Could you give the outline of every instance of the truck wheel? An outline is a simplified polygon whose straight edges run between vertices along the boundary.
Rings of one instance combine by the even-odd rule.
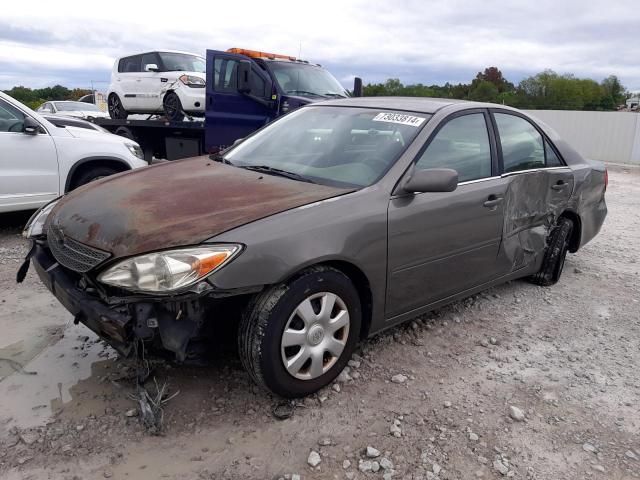
[[[184,113],[182,105],[180,100],[178,96],[175,92],[168,92],[165,96],[163,100],[163,107],[166,117],[171,121],[180,121],[184,119]]]
[[[541,268],[538,272],[528,279],[533,283],[542,286],[549,286],[557,283],[561,276],[572,233],[574,226],[573,221],[565,217],[561,217],[551,233],[548,240],[548,246],[545,252]]]
[[[334,380],[343,369],[349,359],[359,337],[361,321],[361,305],[357,291],[348,277],[339,271],[328,267],[315,267],[305,271],[288,283],[274,286],[257,295],[244,311],[239,329],[239,352],[243,365],[256,383],[283,397],[296,398],[314,393]]]
[[[111,94],[108,98],[108,110],[109,114],[112,119],[126,119],[128,116],[128,112],[124,108],[117,94]]]
[[[74,180],[71,185],[70,191],[72,190],[86,184],[99,179],[113,174],[118,173],[118,171],[110,167],[104,166],[96,166],[98,167],[91,168],[79,174]]]

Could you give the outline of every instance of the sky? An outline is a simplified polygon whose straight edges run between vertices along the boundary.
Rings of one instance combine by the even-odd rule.
[[[192,0],[188,2],[118,0],[90,3],[71,0],[46,1],[32,0],[28,2],[3,2],[0,18],[0,90],[19,85],[35,88],[56,85],[106,90],[114,60],[119,56],[149,50],[170,49],[188,51],[204,55],[207,49],[222,50],[237,47],[294,55],[326,67],[348,88],[352,87],[354,76],[361,76],[366,84],[397,77],[404,83],[438,84],[468,82],[485,67],[498,66],[509,81],[515,82],[546,69],[600,80],[609,75],[617,75],[630,91],[640,91],[640,36],[638,3],[634,0],[508,0],[442,0],[437,2],[423,0],[259,1],[225,2]]]

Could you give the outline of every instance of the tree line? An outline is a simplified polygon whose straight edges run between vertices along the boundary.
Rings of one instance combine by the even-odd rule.
[[[37,89],[33,89],[22,86],[16,86],[9,90],[5,90],[4,92],[19,101],[31,108],[35,109],[43,103],[47,101],[68,100],[77,100],[83,96],[93,92],[89,89],[80,89],[82,88],[69,89],[60,85],[54,85],[56,86]]]
[[[616,76],[612,75],[606,78],[599,83],[591,79],[578,78],[571,74],[559,74],[549,69],[524,79],[516,85],[505,79],[501,71],[496,67],[488,67],[483,72],[479,72],[470,84],[463,84],[425,85],[421,83],[405,85],[398,79],[389,79],[383,83],[364,85],[363,92],[365,96],[407,96],[464,99],[502,104],[524,109],[594,110],[615,110],[624,103],[629,94]]]
[[[396,77],[381,83],[364,85],[363,92],[365,96],[406,96],[452,98],[497,103],[525,109],[599,110],[615,110],[624,103],[629,93],[614,74],[606,78],[599,83],[591,79],[578,78],[571,74],[559,74],[551,70],[546,70],[533,76],[525,78],[516,85],[505,79],[501,71],[496,67],[488,67],[483,72],[479,72],[470,84],[463,84],[425,85],[421,83],[405,85]],[[47,100],[76,100],[92,91],[78,88],[70,89],[60,85],[50,87],[35,89],[18,86],[4,92],[30,107],[36,108]]]

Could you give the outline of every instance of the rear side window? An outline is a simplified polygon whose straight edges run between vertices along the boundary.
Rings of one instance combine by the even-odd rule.
[[[482,113],[474,113],[453,118],[440,129],[416,164],[416,168],[420,169],[439,168],[450,168],[458,171],[458,181],[461,182],[491,177],[491,150],[485,118]]]
[[[512,172],[545,167],[545,151],[543,139],[541,135],[531,123],[521,117],[513,115],[500,113],[495,113],[494,115],[498,130],[502,150],[504,173]]]
[[[119,65],[118,71],[122,73],[132,73],[141,71],[141,63],[140,65],[141,57],[139,56],[135,56],[131,57],[126,57],[120,60]]]
[[[556,152],[548,141],[545,140],[545,145],[546,167],[552,167],[565,166],[561,160],[558,156]]]

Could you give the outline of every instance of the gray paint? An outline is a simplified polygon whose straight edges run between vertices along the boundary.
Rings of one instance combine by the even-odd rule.
[[[574,250],[588,241],[598,232],[606,214],[603,191],[604,166],[587,162],[545,125],[539,127],[557,147],[568,166],[559,168],[545,168],[496,176],[489,179],[461,184],[455,192],[396,195],[396,188],[418,154],[443,120],[464,110],[496,108],[493,104],[427,99],[381,98],[377,97],[322,102],[330,107],[343,105],[382,109],[400,109],[433,114],[432,118],[397,162],[377,184],[359,191],[284,212],[212,237],[211,242],[243,242],[247,250],[223,269],[210,277],[210,282],[220,288],[229,289],[282,282],[305,266],[331,261],[343,261],[358,267],[367,277],[373,296],[371,334],[415,315],[507,280],[532,274],[540,268],[548,234],[559,215],[572,211],[580,216],[580,242]],[[504,199],[492,209],[483,205],[490,195]],[[550,188],[561,179],[569,185],[559,192]],[[521,113],[507,106],[499,110]]]

